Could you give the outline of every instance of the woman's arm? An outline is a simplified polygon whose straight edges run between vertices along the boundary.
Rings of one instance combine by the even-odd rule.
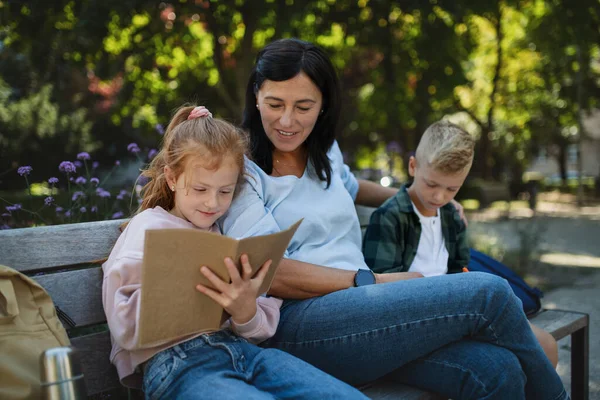
[[[357,195],[355,200],[355,204],[372,207],[379,207],[383,202],[397,193],[398,189],[394,188],[385,187],[377,183],[362,179],[358,179],[359,186]]]
[[[282,259],[279,265],[269,292],[270,295],[288,299],[304,299],[328,294],[332,292],[349,288],[354,286],[354,277],[357,271],[352,271],[320,266],[289,259]],[[397,273],[375,274],[376,282],[378,284],[400,280],[410,279],[422,277],[422,274],[411,272],[401,272]]]
[[[371,207],[379,207],[389,198],[395,195],[399,190],[395,188],[384,187],[377,183],[368,180],[358,179],[359,187],[357,195],[354,204]],[[458,212],[462,220],[467,227],[468,222],[464,213],[464,209],[462,205],[453,199],[451,202]]]

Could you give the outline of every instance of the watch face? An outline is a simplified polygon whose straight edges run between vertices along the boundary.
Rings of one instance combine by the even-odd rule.
[[[370,271],[364,270],[362,269],[358,271],[357,272],[355,276],[355,284],[357,287],[360,286],[368,285],[376,283],[375,282],[375,278],[372,272]]]

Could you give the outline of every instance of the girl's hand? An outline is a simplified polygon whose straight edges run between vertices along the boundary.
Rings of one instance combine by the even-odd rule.
[[[242,273],[241,277],[231,258],[225,258],[225,264],[231,279],[231,283],[226,283],[206,266],[201,267],[201,272],[216,289],[212,289],[200,284],[196,285],[197,290],[211,298],[221,306],[230,314],[234,322],[238,324],[242,324],[246,323],[252,319],[256,313],[257,308],[256,303],[256,299],[260,293],[258,292],[272,263],[271,260],[266,261],[257,272],[254,277],[251,276],[252,270],[247,254],[241,255]]]

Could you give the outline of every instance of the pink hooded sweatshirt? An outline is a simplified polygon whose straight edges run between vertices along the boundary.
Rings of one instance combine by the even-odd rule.
[[[120,380],[125,386],[140,387],[142,378],[137,367],[161,351],[201,335],[201,333],[177,338],[167,343],[150,347],[139,347],[138,342],[139,301],[141,293],[141,276],[145,231],[149,229],[179,229],[183,228],[198,229],[191,223],[169,213],[159,206],[152,209],[148,209],[135,216],[129,223],[117,241],[108,259],[102,266],[104,275],[103,282],[103,304],[111,336],[112,346],[110,361],[116,366]],[[272,337],[275,333],[279,320],[282,300],[271,297],[258,297],[257,302],[257,312],[251,320],[244,324],[236,324],[230,319],[222,327],[231,327],[234,332],[254,343],[258,343]],[[218,228],[214,225],[210,231],[219,233]]]

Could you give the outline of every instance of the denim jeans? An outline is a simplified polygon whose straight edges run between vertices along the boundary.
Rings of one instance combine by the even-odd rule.
[[[530,328],[520,302],[504,279],[485,273],[472,272],[352,288],[301,301],[285,301],[281,311],[281,318],[277,332],[265,345],[284,350],[351,384],[361,384],[384,376],[456,399],[538,399],[549,400],[569,398],[559,377],[542,350]]]
[[[143,388],[147,399],[313,399],[367,399],[361,392],[345,383],[286,353],[275,349],[264,349],[254,345],[228,331],[220,331],[212,334],[205,334],[156,354],[145,366]]]

